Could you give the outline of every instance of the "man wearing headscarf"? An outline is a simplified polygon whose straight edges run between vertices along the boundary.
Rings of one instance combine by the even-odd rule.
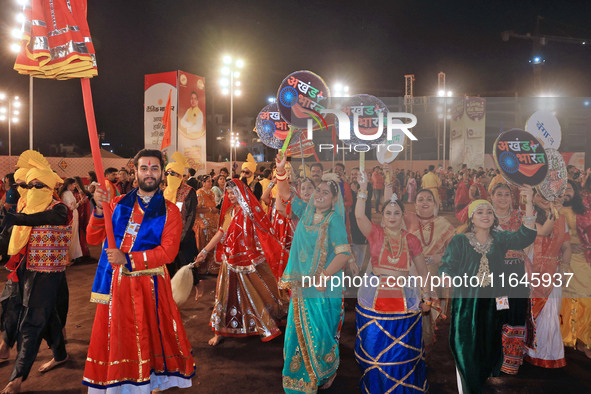
[[[194,259],[197,253],[195,234],[193,228],[196,216],[197,200],[195,190],[184,181],[183,178],[187,164],[185,157],[179,152],[175,152],[171,158],[176,161],[168,163],[165,173],[167,180],[167,186],[164,192],[165,199],[177,205],[181,213],[183,224],[179,253],[173,262],[167,265],[171,278],[181,266],[191,263]],[[193,277],[196,279],[196,272]]]
[[[31,167],[28,171],[25,178],[27,186],[26,200],[21,212],[7,215],[5,222],[8,227],[13,226],[7,253],[11,257],[6,266],[11,272],[1,297],[2,303],[2,333],[6,343],[10,348],[17,340],[18,352],[13,370],[4,392],[18,392],[23,381],[27,378],[38,351],[41,339],[45,339],[53,352],[53,359],[41,366],[40,371],[45,372],[66,361],[68,357],[62,332],[63,325],[56,307],[58,302],[58,293],[65,280],[65,271],[72,228],[68,224],[68,211],[66,206],[53,198],[53,189],[61,180],[46,163],[31,158]]]
[[[247,161],[242,164],[241,178],[242,182],[248,186],[251,190],[259,202],[263,193],[263,188],[256,178],[255,174],[257,167],[256,161],[254,160],[253,156],[249,153],[247,157]]]
[[[33,150],[26,150],[20,155],[16,165],[17,169],[14,174],[15,182],[17,186],[17,190],[21,197],[17,205],[17,212],[21,212],[26,202],[27,189],[26,176],[28,172],[32,167],[32,162],[35,162],[44,167],[51,168],[48,162],[42,154]]]
[[[20,213],[24,207],[26,203],[26,195],[28,190],[26,186],[26,176],[30,168],[20,168],[15,171],[14,175],[15,179],[15,183],[17,186],[17,190],[20,196],[17,205],[17,213]]]

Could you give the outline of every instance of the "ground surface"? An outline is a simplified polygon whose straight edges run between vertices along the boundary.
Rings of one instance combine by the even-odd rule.
[[[191,299],[181,306],[183,321],[194,351],[197,369],[192,388],[185,390],[170,390],[166,392],[233,393],[282,393],[281,380],[283,336],[264,344],[256,337],[241,339],[229,338],[215,348],[208,346],[207,341],[212,335],[208,322],[214,299],[215,277],[208,277],[205,281],[206,294],[197,304]],[[70,309],[67,324],[67,349],[71,358],[64,365],[44,374],[36,372],[40,365],[52,358],[51,353],[44,342],[29,378],[22,386],[25,391],[33,392],[80,393],[87,391],[81,382],[94,316],[95,305],[88,302],[95,269],[93,263],[70,266],[67,272],[70,294]],[[567,367],[555,370],[538,368],[525,363],[516,377],[505,375],[489,379],[485,389],[486,393],[591,393],[591,362],[582,353],[566,349]],[[324,393],[359,393],[358,381],[361,375],[355,360],[353,351],[355,338],[355,300],[349,298],[346,303],[345,321],[342,332],[340,349],[341,364],[333,387]],[[454,362],[447,342],[448,324],[444,322],[437,334],[439,339],[427,359],[430,393],[457,393]],[[13,349],[9,361],[0,362],[0,388],[5,385],[11,372],[15,354]],[[4,270],[0,275],[0,287],[5,283],[6,274]]]

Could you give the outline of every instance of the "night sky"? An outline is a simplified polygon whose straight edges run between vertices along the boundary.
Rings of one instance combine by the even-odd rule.
[[[128,156],[143,146],[143,96],[144,74],[171,71],[178,69],[206,77],[207,113],[226,111],[228,99],[220,94],[218,83],[222,55],[227,53],[245,59],[246,65],[242,74],[243,96],[235,102],[235,116],[255,116],[266,103],[266,98],[275,94],[282,79],[291,72],[302,69],[314,71],[329,83],[344,82],[355,92],[383,96],[403,95],[404,74],[416,74],[415,96],[434,95],[437,89],[437,72],[447,73],[447,87],[457,94],[533,96],[533,73],[528,61],[532,56],[532,42],[513,38],[506,42],[500,40],[503,29],[523,34],[534,31],[536,15],[543,15],[540,33],[576,37],[591,38],[591,2],[475,1],[308,1],[223,1],[155,0],[133,1],[91,0],[88,5],[88,20],[97,54],[99,75],[91,81],[99,132],[104,132],[116,153]],[[46,154],[49,143],[74,143],[89,151],[80,84],[79,80],[57,81],[36,79],[34,95],[35,148]],[[591,42],[586,46],[549,42],[541,53],[547,60],[542,73],[544,90],[563,96],[591,96]],[[10,30],[15,26],[14,15],[18,9],[14,0],[3,0],[0,12],[2,55],[0,62],[0,91],[9,91],[28,101],[28,77],[13,72],[14,55],[9,52]],[[28,119],[13,129],[13,155],[28,147]],[[0,123],[0,153],[7,154],[7,126]]]

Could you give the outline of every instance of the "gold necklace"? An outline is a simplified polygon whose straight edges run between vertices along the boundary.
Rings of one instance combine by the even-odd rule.
[[[489,287],[492,283],[489,262],[487,257],[487,253],[489,252],[493,242],[493,237],[489,232],[486,242],[480,243],[476,238],[476,234],[472,232],[468,232],[466,235],[469,241],[469,242],[476,252],[481,254],[478,271],[476,276],[482,279],[480,285],[482,287]]]
[[[385,234],[387,238],[386,243],[387,243],[390,254],[387,258],[389,263],[395,265],[397,264],[402,254],[403,249],[402,230],[399,230],[398,248],[396,256],[394,253],[391,244],[392,239],[397,235],[393,231],[389,230],[385,230]]]
[[[315,212],[313,216],[312,226],[313,225],[317,225],[321,223],[326,217],[328,212],[330,212],[330,210],[325,210],[327,211],[319,212]]]

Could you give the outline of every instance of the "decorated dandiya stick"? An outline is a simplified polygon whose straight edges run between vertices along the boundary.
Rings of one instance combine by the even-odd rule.
[[[300,148],[301,154],[302,170],[304,180],[306,177],[306,171],[304,157],[304,151],[302,141],[302,136],[299,141]]]
[[[290,142],[292,134],[292,128],[290,125],[289,130],[289,131],[285,140],[282,148],[281,151],[285,154]]]
[[[89,78],[81,78],[81,82],[83,95],[84,108],[85,112],[90,143],[94,165],[97,178],[100,184],[99,187],[107,192],[105,187],[106,183],[101,157],[98,138],[95,116],[94,112],[90,82]],[[112,212],[109,203],[103,202],[102,205],[105,220],[105,227],[107,236],[108,246],[111,248],[116,248],[116,246],[112,224]]]
[[[365,152],[360,152],[359,161],[359,168],[362,173],[365,171]]]

